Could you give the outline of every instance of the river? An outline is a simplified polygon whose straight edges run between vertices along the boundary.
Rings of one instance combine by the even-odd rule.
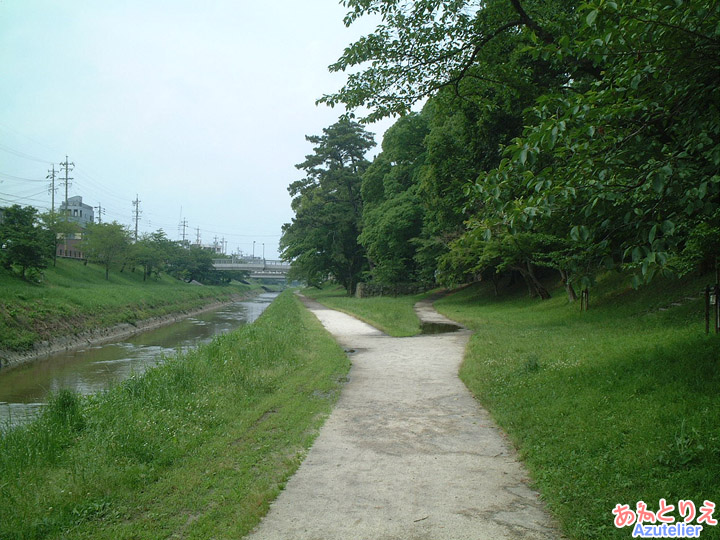
[[[53,355],[5,372],[0,372],[0,428],[23,423],[34,417],[43,406],[49,393],[64,389],[71,389],[84,394],[95,393],[134,374],[141,373],[158,362],[165,356],[189,349],[210,341],[214,336],[226,333],[244,324],[255,321],[274,299],[278,293],[263,293],[255,298],[226,305],[215,310],[205,312],[162,327],[144,332],[122,340]]]

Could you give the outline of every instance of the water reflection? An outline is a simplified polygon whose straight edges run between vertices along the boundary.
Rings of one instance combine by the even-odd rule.
[[[136,373],[141,373],[161,360],[163,356],[188,349],[210,341],[214,336],[226,333],[244,324],[255,321],[278,294],[265,293],[251,300],[233,303],[218,309],[193,316],[163,327],[141,333],[116,343],[109,343],[55,355],[0,374],[0,426],[19,424],[36,415],[49,393],[67,388],[86,394],[97,392]]]

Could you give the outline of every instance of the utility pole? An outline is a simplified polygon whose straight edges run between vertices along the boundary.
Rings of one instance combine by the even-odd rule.
[[[58,190],[55,186],[55,176],[56,172],[53,163],[52,165],[52,169],[48,171],[49,175],[45,178],[51,179],[51,183],[49,189],[51,196],[51,218],[54,222],[54,210],[55,192]]]
[[[74,162],[68,162],[68,157],[66,154],[66,159],[64,163],[60,163],[61,167],[61,171],[64,170],[65,174],[65,178],[63,183],[65,188],[65,221],[68,221],[69,212],[68,203],[68,188],[70,184],[70,180],[74,179],[69,177],[69,173],[75,166]]]
[[[99,202],[97,207],[94,207],[94,209],[97,209],[98,213],[98,223],[101,224],[102,222],[102,214],[106,211],[101,207],[101,203]]]
[[[134,237],[136,243],[138,239],[138,227],[139,219],[141,212],[139,209],[139,205],[140,201],[138,196],[136,193],[136,200],[132,201],[132,203],[134,206],[134,214],[135,226]]]
[[[224,237],[221,239],[222,249],[222,253],[225,254],[226,254],[227,250],[227,243]]]
[[[183,245],[185,245],[186,239],[186,229],[188,225],[187,219],[183,219],[180,224],[180,227],[182,227],[182,241]]]
[[[199,248],[201,245],[201,239],[200,230],[198,226],[196,229],[196,243]]]

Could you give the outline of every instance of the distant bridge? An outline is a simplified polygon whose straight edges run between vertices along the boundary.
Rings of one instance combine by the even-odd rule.
[[[231,259],[213,259],[213,265],[216,270],[225,271],[245,271],[250,272],[250,278],[275,279],[281,280],[285,279],[286,275],[290,269],[290,263],[279,260],[271,260],[256,258],[238,258],[234,257]]]

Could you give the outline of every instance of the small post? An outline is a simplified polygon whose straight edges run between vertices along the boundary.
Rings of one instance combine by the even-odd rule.
[[[710,299],[710,286],[708,285],[705,289],[705,333],[709,335],[711,302]]]
[[[714,287],[715,303],[715,315],[714,319],[715,332],[716,334],[720,332],[720,284],[716,283]]]
[[[581,291],[581,311],[588,311],[589,307],[589,290],[587,287]]]

